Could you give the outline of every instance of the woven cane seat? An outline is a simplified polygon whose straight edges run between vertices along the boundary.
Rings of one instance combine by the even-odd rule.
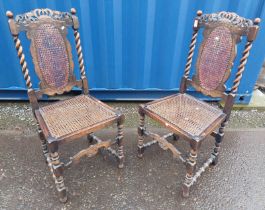
[[[41,107],[37,112],[37,119],[43,121],[50,135],[51,136],[57,139],[70,136],[80,132],[95,128],[99,125],[105,124],[108,125],[112,123],[117,117],[117,115],[111,108],[99,101],[90,96],[83,95],[79,95],[70,99],[53,103],[49,105]]]
[[[147,113],[152,114],[149,116],[155,119],[158,118],[166,124],[171,125],[184,135],[190,138],[196,138],[205,136],[208,129],[212,131],[223,121],[226,115],[219,109],[212,106],[206,103],[186,94],[178,94],[164,99],[152,102],[148,104],[144,107]]]

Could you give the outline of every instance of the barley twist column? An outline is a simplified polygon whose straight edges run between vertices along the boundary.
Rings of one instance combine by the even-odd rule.
[[[82,49],[81,45],[80,36],[79,32],[76,29],[74,32],[76,47],[77,52],[78,56],[78,59],[80,71],[82,77],[86,77],[85,72],[84,62],[83,57]]]
[[[20,38],[19,40],[18,36],[14,36],[15,48],[16,46],[18,56],[20,60],[20,63],[22,70],[23,75],[26,82],[26,85],[28,89],[32,89],[32,85],[30,75],[29,77],[29,72],[27,66],[27,64],[25,60],[25,56],[23,52],[23,47],[22,49]]]
[[[74,27],[73,25],[74,33],[76,47],[78,58],[79,66],[82,79],[83,78],[87,77],[86,76],[84,63],[82,49],[80,37],[80,33],[78,31],[79,24],[77,20],[77,18],[75,18],[74,21]],[[76,13],[76,10],[73,8],[71,9],[71,13],[74,17]]]
[[[145,114],[141,111],[139,109],[139,114],[140,120],[138,130],[138,157],[141,158],[143,157],[144,147],[144,132],[145,118]]]
[[[7,11],[6,15],[9,19],[10,28],[13,38],[15,45],[16,51],[17,49],[17,54],[19,58],[22,71],[24,78],[26,82],[26,85],[28,89],[32,89],[32,85],[30,75],[29,77],[29,72],[27,66],[27,64],[25,60],[25,56],[23,52],[23,50],[20,39],[18,38],[18,34],[16,25],[14,20],[13,19],[13,14],[11,11]]]
[[[233,87],[232,85],[231,92],[234,94],[236,94],[238,89],[238,87],[240,83],[240,81],[242,77],[243,71],[244,73],[246,62],[247,64],[247,59],[250,53],[249,52],[252,47],[252,41],[248,41],[245,46],[245,49],[244,49],[242,57],[240,61],[240,66],[239,64],[235,79],[233,82]]]
[[[242,77],[243,71],[244,73],[246,63],[250,53],[250,51],[252,47],[252,43],[255,39],[257,35],[259,28],[260,18],[256,18],[252,27],[250,27],[247,36],[247,42],[245,45],[245,46],[239,66],[237,71],[235,80],[233,81],[233,85],[231,89],[231,93],[236,94],[238,89],[239,84]]]
[[[191,41],[189,48],[188,58],[187,58],[184,74],[185,77],[188,78],[190,72],[192,61],[192,60],[194,53],[196,43],[198,34],[198,25],[194,25],[193,29],[193,33]],[[202,11],[199,10],[197,13],[197,16],[200,17],[202,15]],[[198,24],[198,20],[195,20],[194,24]]]

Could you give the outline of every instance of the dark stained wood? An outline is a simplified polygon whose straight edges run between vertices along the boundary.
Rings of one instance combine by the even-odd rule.
[[[102,148],[107,148],[111,146],[111,140],[107,140],[109,141],[103,141],[94,145],[91,145],[91,146],[87,148],[82,150],[73,156],[71,159],[73,162],[74,163],[79,163],[81,158],[84,156],[91,157],[97,154],[99,149]]]
[[[178,157],[186,165],[186,173],[185,180],[182,186],[182,193],[183,197],[189,197],[190,188],[210,165],[216,165],[218,161],[218,156],[220,152],[220,146],[224,136],[224,129],[229,119],[236,95],[247,61],[252,44],[256,37],[258,32],[260,19],[258,18],[253,21],[240,17],[234,13],[224,12],[203,15],[202,11],[198,11],[193,26],[193,32],[185,68],[180,87],[180,93],[173,95],[139,106],[139,111],[140,121],[138,129],[138,157],[142,159],[145,149],[157,143],[162,149],[171,151],[174,157]],[[205,48],[212,47],[207,41],[214,38],[217,42],[225,36],[229,43],[223,40],[222,44],[225,45],[223,49],[228,54],[225,65],[222,63],[217,63],[221,68],[223,75],[218,75],[218,79],[214,78],[211,73],[207,74],[205,78],[200,78],[199,71],[204,71],[200,68],[200,64]],[[168,142],[168,135],[162,136],[147,131],[145,127],[145,116],[148,116],[173,132],[173,134],[189,142],[190,146],[189,157],[185,160],[173,144]],[[225,103],[223,110],[219,110],[221,114],[214,110],[208,114],[213,114],[211,123],[208,125],[210,117],[206,114],[206,109],[212,110],[204,103],[198,103],[199,99],[187,98],[186,89],[191,86],[206,96],[222,98]],[[195,172],[199,150],[204,139],[210,135],[215,138],[215,144],[214,149],[209,159]],[[247,36],[247,40],[233,84],[230,91],[225,85],[226,82],[231,75],[231,71],[236,54],[236,46],[241,40],[241,36]],[[190,72],[198,34],[200,29],[204,29],[204,39],[199,50],[195,74],[191,77]],[[195,131],[186,127],[193,125],[184,122],[186,119],[196,125]],[[150,137],[154,140],[145,143],[144,137]],[[213,32],[218,34],[221,33],[221,37],[211,35]],[[200,121],[206,124],[200,127]],[[206,79],[206,83],[203,84],[202,79]],[[210,53],[206,56],[215,56]],[[198,115],[199,111],[203,115]],[[213,61],[219,62],[219,59]],[[210,62],[205,65],[211,65]]]
[[[43,154],[53,176],[59,196],[59,200],[63,203],[67,201],[67,194],[63,176],[63,169],[71,163],[65,164],[61,162],[58,151],[60,144],[66,143],[77,139],[84,136],[91,136],[97,143],[77,153],[69,162],[78,162],[84,156],[90,157],[96,154],[98,150],[104,148],[118,160],[118,168],[123,168],[124,164],[123,141],[123,131],[124,115],[93,97],[89,95],[88,87],[79,32],[79,23],[76,11],[73,7],[70,12],[61,12],[48,9],[36,9],[30,12],[17,16],[13,19],[13,13],[9,11],[6,13],[11,33],[12,34],[23,74],[28,90],[28,96],[32,106],[32,110],[37,122],[38,132],[41,142]],[[19,32],[26,32],[28,38],[31,42],[30,50],[35,67],[35,71],[40,80],[39,90],[34,90],[31,81],[27,64],[19,36]],[[43,107],[39,105],[38,101],[43,94],[48,95],[62,94],[71,90],[75,86],[83,89],[83,94],[63,101],[52,103]],[[81,80],[76,80],[73,70],[74,66],[70,44],[66,36],[69,26],[74,31],[75,43],[75,47],[77,51]],[[117,136],[114,141],[109,140],[103,141],[91,134],[103,128],[116,123],[118,128]],[[117,151],[110,147],[116,143],[118,147]],[[85,124],[79,124],[80,119]]]

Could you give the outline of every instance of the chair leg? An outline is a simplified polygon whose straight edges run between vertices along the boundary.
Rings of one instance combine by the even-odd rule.
[[[179,140],[179,136],[178,135],[174,133],[173,135],[173,139],[174,141],[178,141]]]
[[[197,149],[193,149],[193,147],[190,151],[189,157],[187,158],[186,167],[186,173],[185,180],[182,187],[182,193],[183,197],[189,197],[189,191],[192,184],[193,174],[196,166],[197,156]]]
[[[141,158],[143,157],[144,149],[144,135],[143,130],[144,132],[145,118],[145,114],[139,111],[140,119],[138,130],[138,157]]]
[[[226,125],[226,121],[222,123],[220,129],[219,127],[219,132],[218,132],[216,137],[215,138],[215,145],[214,150],[212,154],[215,157],[212,163],[210,164],[214,166],[217,165],[218,161],[218,157],[220,150],[220,145],[223,139],[224,135],[224,129]]]
[[[120,168],[120,169],[124,167],[124,158],[123,143],[123,137],[124,139],[123,130],[123,122],[119,121],[117,124],[118,130],[117,140],[118,148],[118,168]]]
[[[49,148],[50,152],[49,155],[50,159],[49,164],[52,174],[53,177],[55,182],[56,188],[58,192],[60,202],[64,203],[67,201],[67,197],[66,188],[64,184],[63,171],[63,165],[60,161],[60,158],[58,152],[58,145],[54,146],[56,147],[52,146],[51,145],[52,149]]]
[[[88,134],[87,137],[87,139],[90,144],[93,143],[94,139],[92,135],[90,134]]]
[[[37,122],[38,130],[38,134],[41,141],[42,151],[45,158],[46,163],[47,163],[48,151],[48,147],[47,142],[41,129],[38,123]]]

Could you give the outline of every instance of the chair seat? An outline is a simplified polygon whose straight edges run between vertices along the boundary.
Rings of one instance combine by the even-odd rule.
[[[201,140],[207,135],[219,126],[221,122],[225,119],[226,115],[221,110],[210,105],[189,95],[185,94],[179,94],[168,97],[148,103],[144,108],[147,115],[156,120],[158,120],[167,126],[171,127],[175,131],[176,131],[185,136],[197,140]]]
[[[90,96],[80,95],[66,100],[54,103],[44,106],[40,108],[35,112],[38,120],[42,129],[47,136],[50,136],[58,140],[73,136],[75,134],[92,132],[113,123],[118,117],[117,113],[110,107],[94,98]]]

